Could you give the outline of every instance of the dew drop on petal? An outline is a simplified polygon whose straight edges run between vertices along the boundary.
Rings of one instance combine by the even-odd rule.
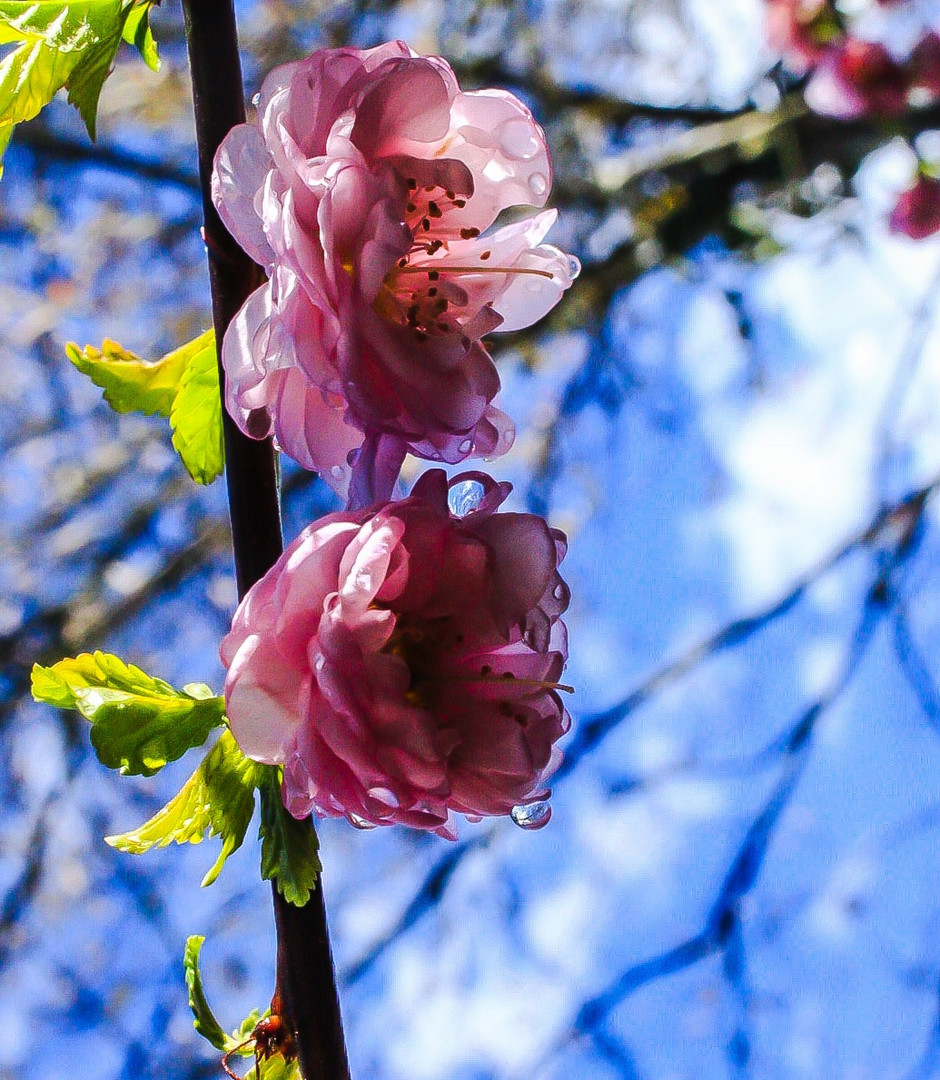
[[[257,108],[260,103],[261,97],[260,92],[256,92],[251,99],[251,103],[253,107]]]
[[[352,825],[357,828],[363,830],[368,830],[376,828],[376,824],[363,818],[358,815],[350,813],[349,815],[349,819]]]
[[[511,817],[513,821],[519,828],[529,831],[537,830],[547,825],[552,815],[552,806],[547,800],[524,805],[518,805],[511,810]]]
[[[533,173],[529,180],[529,186],[530,190],[535,197],[540,198],[545,195],[548,190],[548,181],[546,177],[540,173]]]
[[[396,810],[400,805],[400,801],[393,791],[384,787],[372,787],[367,790],[366,795],[385,806]]]
[[[484,485],[475,480],[465,480],[451,487],[448,494],[448,505],[451,513],[457,517],[463,517],[477,509],[485,493]]]
[[[469,454],[472,449],[472,440],[468,438],[463,441],[459,446],[458,449],[461,454]]]
[[[343,478],[346,472],[345,468],[339,465],[334,465],[330,471],[332,476],[337,480]]]
[[[528,120],[518,117],[503,123],[498,130],[501,147],[506,156],[511,159],[526,161],[535,157],[539,152],[541,145],[533,129],[533,124]]]
[[[578,277],[581,271],[581,263],[579,259],[573,255],[568,255],[568,269],[570,276],[573,280]]]

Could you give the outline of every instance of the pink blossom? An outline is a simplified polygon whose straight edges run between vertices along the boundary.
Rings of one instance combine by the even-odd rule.
[[[908,62],[909,78],[912,91],[919,92],[924,100],[916,104],[926,104],[940,96],[940,35],[931,32],[924,35],[914,49]]]
[[[846,119],[862,116],[892,116],[900,114],[907,108],[909,87],[907,72],[881,44],[852,38],[845,41],[839,48],[829,50],[815,69],[805,92],[806,101],[815,112]]]
[[[784,55],[790,67],[802,73],[820,61],[830,47],[844,36],[840,17],[831,0],[767,0],[767,25],[768,39],[772,47]]]
[[[560,618],[568,603],[568,591],[557,570],[565,551],[565,537],[538,517],[522,513],[495,513],[510,489],[481,473],[466,473],[449,482],[440,469],[422,475],[408,499],[326,516],[303,531],[241,603],[220,652],[228,671],[225,690],[230,727],[244,752],[256,760],[284,765],[283,798],[292,815],[344,815],[356,825],[405,824],[454,838],[454,812],[474,817],[501,815],[547,797],[542,785],[561,757],[554,745],[570,724],[557,690],[567,654],[565,627]]]
[[[915,240],[922,240],[940,231],[940,180],[919,173],[912,187],[902,193],[890,218],[890,227],[892,232],[905,235]]]
[[[274,70],[265,81],[258,102],[258,122],[236,126],[223,141],[214,163],[213,198],[225,224],[271,279],[247,300],[222,343],[227,407],[245,433],[260,438],[273,432],[283,450],[343,490],[349,481],[348,455],[368,437],[400,444],[377,454],[400,458],[406,449],[427,459],[457,462],[471,455],[494,457],[512,445],[513,425],[492,403],[500,384],[493,361],[480,339],[492,331],[528,327],[554,306],[577,272],[577,262],[542,241],[557,216],[551,210],[482,235],[506,207],[521,204],[543,207],[551,185],[551,167],[543,133],[525,105],[502,90],[461,91],[449,66],[439,57],[418,57],[401,41],[368,50],[329,49]]]

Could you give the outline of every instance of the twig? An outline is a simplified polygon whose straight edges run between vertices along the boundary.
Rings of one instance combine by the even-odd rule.
[[[866,594],[862,612],[840,668],[824,692],[805,709],[792,726],[782,748],[787,758],[776,786],[756,818],[752,822],[722,882],[701,930],[681,943],[653,957],[630,966],[598,994],[582,1005],[570,1030],[550,1046],[530,1076],[538,1075],[552,1057],[586,1035],[593,1035],[620,1003],[650,982],[687,969],[720,952],[725,960],[725,975],[736,989],[742,986],[743,948],[740,923],[740,903],[756,885],[780,817],[788,806],[808,760],[814,732],[821,717],[843,693],[859,667],[875,631],[888,613],[892,600],[892,578],[916,550],[928,491],[915,493],[901,514],[896,511],[879,523],[878,517],[864,535],[870,543],[879,539],[886,523],[897,527],[888,550],[880,553],[875,574]]]
[[[595,748],[625,719],[652,699],[654,695],[721,651],[741,644],[794,607],[816,581],[860,547],[877,543],[887,528],[898,527],[903,539],[912,535],[913,525],[919,522],[926,502],[940,486],[940,475],[910,494],[891,507],[878,511],[870,522],[796,580],[783,596],[763,609],[733,621],[693,646],[675,660],[662,666],[622,700],[603,712],[589,715],[576,722],[576,734],[566,749],[562,764],[551,780],[556,789]],[[430,869],[396,923],[342,974],[345,983],[357,982],[401,935],[411,929],[440,899],[463,860],[472,851],[491,842],[495,828],[451,847]],[[775,749],[786,753],[793,731],[775,742]]]

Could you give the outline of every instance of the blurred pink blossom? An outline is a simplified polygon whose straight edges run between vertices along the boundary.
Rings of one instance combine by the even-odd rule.
[[[846,119],[867,115],[892,116],[902,113],[908,106],[909,80],[905,67],[893,59],[884,46],[879,43],[850,38],[838,48],[828,51],[814,70],[805,92],[806,101],[815,112]]]
[[[483,235],[504,208],[519,204],[543,207],[551,186],[551,167],[543,133],[525,105],[504,90],[461,91],[449,66],[439,57],[418,57],[401,41],[370,49],[321,50],[303,61],[282,66],[267,76],[258,100],[258,121],[234,127],[216,155],[212,197],[225,224],[271,279],[248,298],[222,343],[227,407],[244,432],[258,438],[273,432],[284,451],[343,491],[350,480],[346,457],[368,437],[384,446],[370,455],[393,461],[384,471],[394,477],[405,449],[428,459],[457,462],[471,455],[494,457],[512,445],[513,423],[491,403],[501,384],[482,336],[531,325],[555,305],[577,271],[577,262],[543,241],[557,214],[550,210]]]
[[[570,724],[558,692],[568,648],[561,618],[569,593],[557,570],[565,551],[565,538],[536,515],[496,512],[510,489],[481,473],[466,473],[449,482],[442,470],[432,470],[420,478],[409,498],[360,511],[333,513],[304,530],[242,602],[220,651],[228,672],[224,691],[231,728],[243,751],[256,760],[284,765],[283,798],[292,815],[344,815],[356,825],[404,824],[454,838],[454,812],[474,817],[499,815],[546,798],[542,785],[561,757],[555,746]]]
[[[901,195],[890,217],[890,231],[918,240],[924,239],[940,231],[940,180],[925,175],[919,172],[913,185]]]
[[[831,0],[767,0],[767,27],[768,39],[772,48],[784,55],[790,67],[801,74],[820,61],[830,47],[844,37],[841,19]]]
[[[940,35],[931,32],[924,35],[914,49],[908,62],[910,84],[913,92],[919,91],[924,100],[917,104],[927,104],[940,96]]]

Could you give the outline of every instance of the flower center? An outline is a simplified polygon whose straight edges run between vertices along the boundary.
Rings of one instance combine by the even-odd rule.
[[[516,715],[524,723],[524,712],[518,712],[521,702],[517,699],[526,697],[537,690],[551,690],[574,694],[574,688],[566,684],[517,676],[511,671],[496,672],[489,663],[481,663],[478,670],[453,671],[453,658],[447,666],[452,670],[444,670],[444,656],[456,654],[464,643],[464,636],[451,616],[424,620],[406,614],[398,616],[394,632],[382,651],[400,657],[408,668],[410,679],[406,697],[410,704],[433,711],[439,704],[442,691],[447,686],[491,684],[506,687],[506,700],[494,699],[494,705],[506,715]]]
[[[447,228],[447,216],[450,211],[464,208],[467,200],[454,192],[431,185],[419,189],[413,178],[409,183],[409,200],[405,208],[405,221],[414,237],[412,247],[387,274],[375,303],[376,310],[389,321],[404,326],[420,343],[437,336],[464,335],[464,329],[480,309],[488,305],[500,290],[498,285],[481,288],[481,279],[514,275],[553,278],[548,270],[489,264],[493,251],[485,248],[471,259],[456,259],[450,254],[449,241],[476,239],[481,233],[476,227]],[[462,346],[469,349],[470,337],[463,337]]]

